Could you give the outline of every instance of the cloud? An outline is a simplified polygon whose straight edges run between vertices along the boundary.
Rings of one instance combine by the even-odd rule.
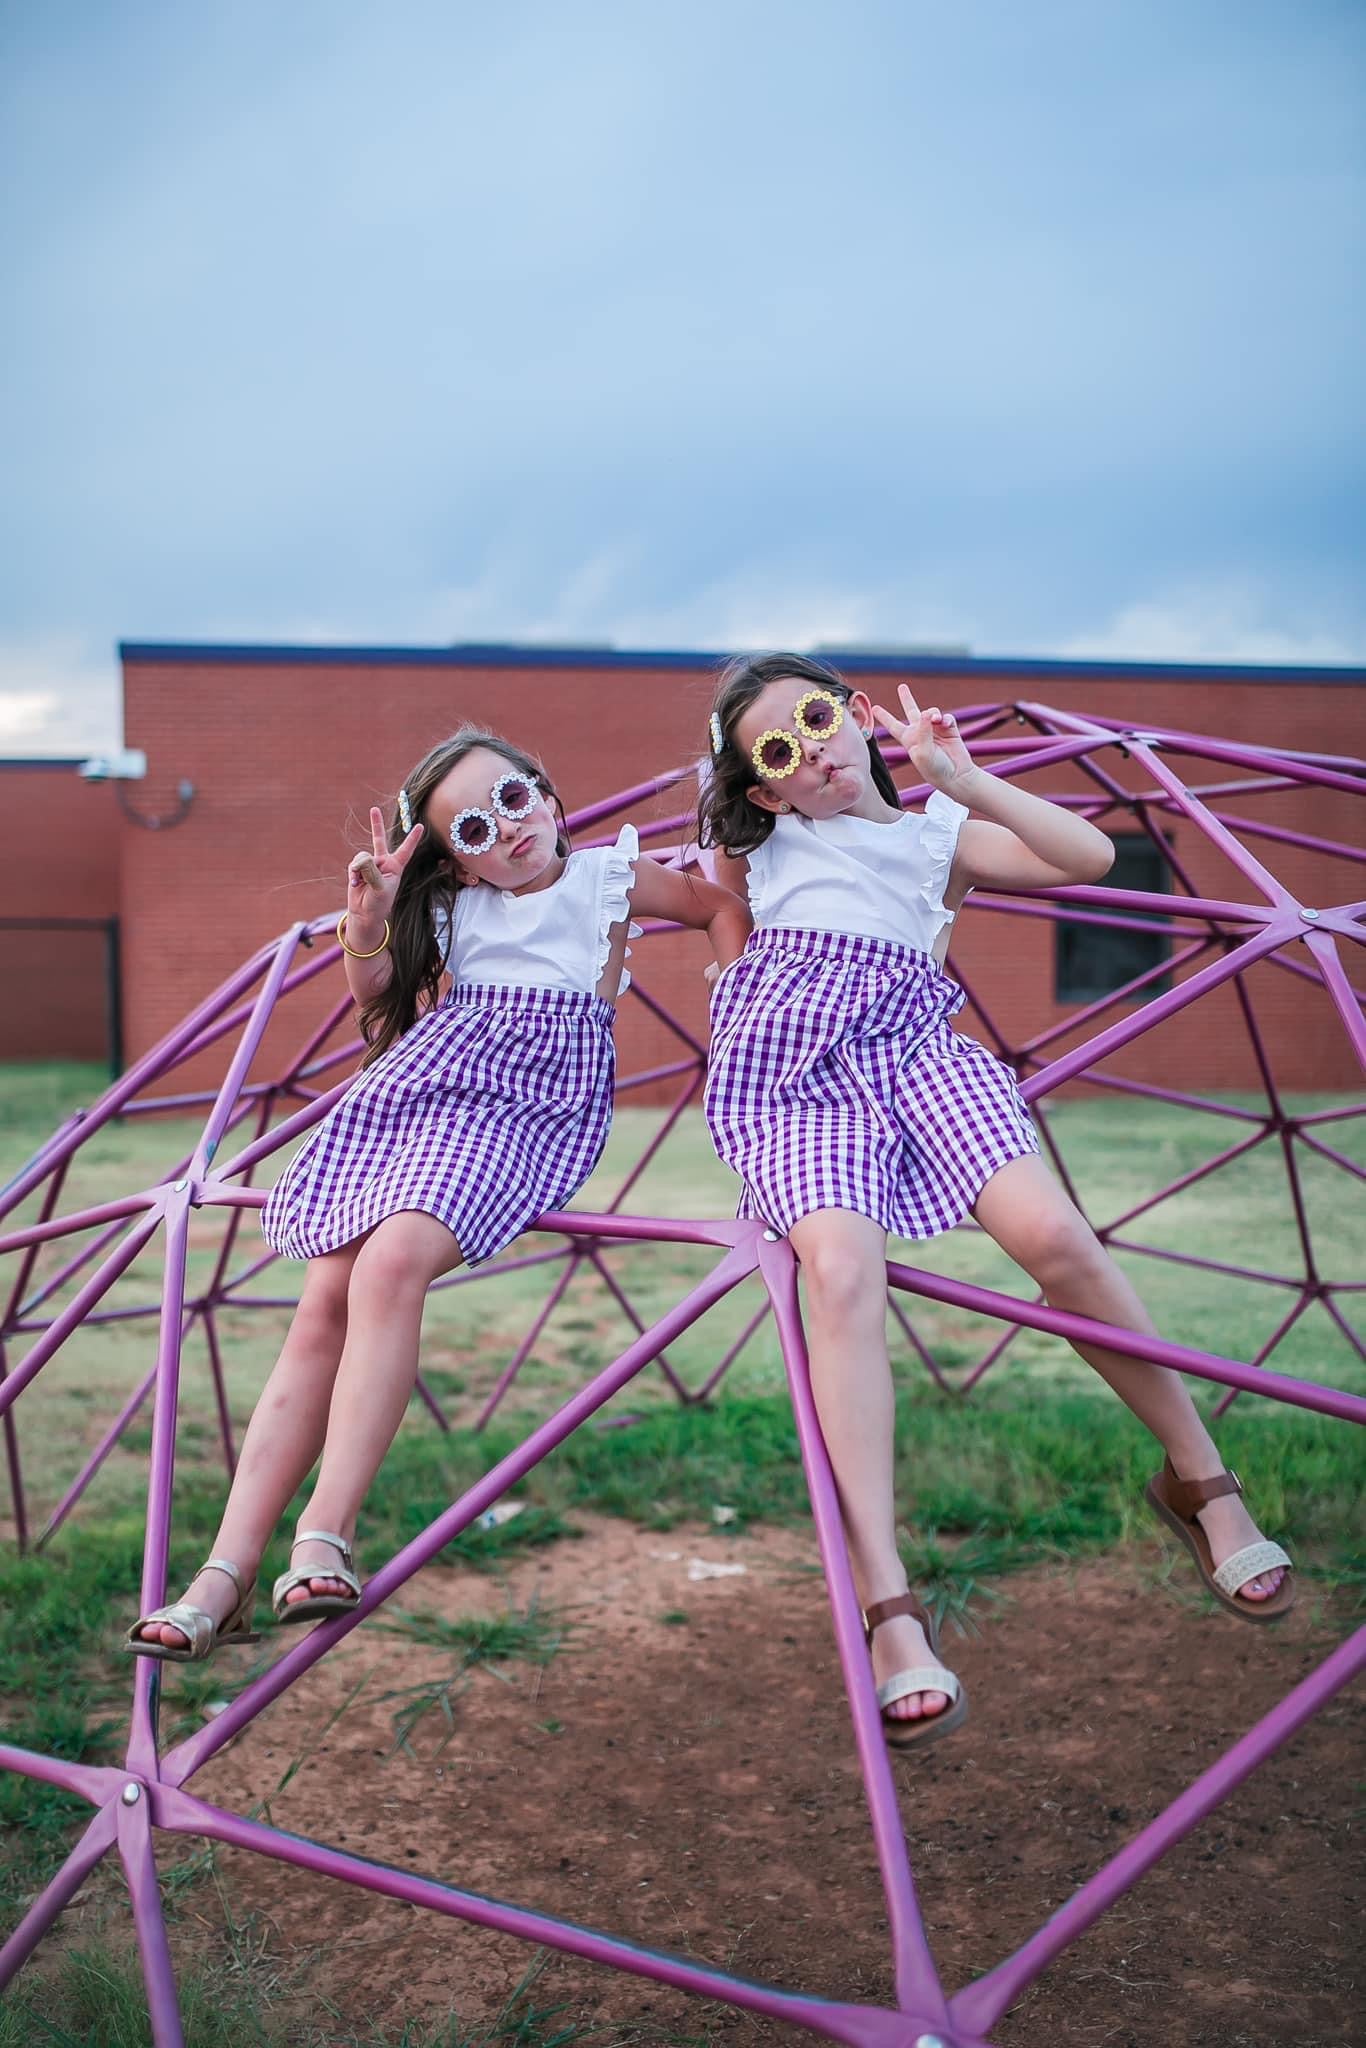
[[[50,633],[0,640],[0,750],[15,757],[80,754],[113,748],[121,744],[121,693],[117,659],[111,646],[106,654],[97,643],[80,634]]]
[[[1252,583],[1234,579],[1181,587],[1124,605],[1107,624],[1064,640],[1049,651],[1062,658],[1252,663],[1277,665],[1354,664],[1366,661],[1366,630],[1332,630],[1316,622],[1274,616],[1270,599]]]

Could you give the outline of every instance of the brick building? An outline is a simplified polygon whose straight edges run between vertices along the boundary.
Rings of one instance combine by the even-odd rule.
[[[0,1060],[66,1059],[119,1061],[121,1051],[119,813],[115,787],[78,780],[79,757],[0,760]]]
[[[164,822],[148,831],[63,766],[60,792],[47,793],[57,763],[12,776],[72,843],[70,878],[42,877],[43,902],[112,903],[122,922],[124,1044],[129,1058],[144,1050],[264,941],[295,921],[341,907],[343,869],[372,802],[390,803],[405,771],[436,740],[468,718],[493,726],[543,756],[571,811],[689,763],[700,751],[716,662],[711,655],[517,647],[361,648],[136,644],[122,647],[126,744],[147,754],[147,778],[130,789],[133,809]],[[1165,725],[1314,753],[1361,753],[1366,735],[1366,670],[1153,665],[888,656],[835,657],[850,680],[893,702],[897,682],[949,707],[1025,699],[1144,725]],[[982,911],[961,919],[951,956],[1020,1041],[1069,1014],[1067,937],[1049,922]],[[1288,1087],[1350,1087],[1354,1072],[1340,1026],[1327,1005],[1290,974],[1254,969],[1259,1009],[1278,1073]],[[1125,1053],[1119,1071],[1150,1081],[1181,1074],[1201,1088],[1253,1086],[1256,1077],[1228,995],[1183,1014]],[[705,1028],[704,941],[692,934],[638,942],[634,964],[652,992],[699,1033]],[[1293,790],[1257,800],[1258,817],[1352,844],[1362,828],[1346,793]],[[1342,900],[1361,891],[1347,863],[1262,841],[1260,850],[1303,900]],[[639,1005],[626,1005],[619,1031],[623,1073],[673,1057],[677,1042]],[[1221,897],[1248,893],[1188,823],[1176,821],[1172,843],[1199,887]],[[8,902],[24,901],[35,819],[6,811]],[[632,806],[640,824],[689,807],[687,784]],[[1079,770],[1063,768],[1047,779],[1051,791],[1085,789]],[[182,821],[172,825],[183,781],[196,790]],[[5,1028],[15,1045],[14,995],[5,996]],[[110,845],[117,845],[117,894],[109,897]],[[313,1000],[316,1014],[336,988],[327,977]]]

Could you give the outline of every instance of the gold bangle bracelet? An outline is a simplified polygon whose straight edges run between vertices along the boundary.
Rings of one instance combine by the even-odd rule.
[[[351,958],[361,960],[374,958],[389,946],[391,935],[391,926],[386,918],[384,925],[384,934],[379,946],[367,952],[359,952],[347,945],[344,929],[349,914],[344,911],[338,921],[336,932],[337,939],[344,953]]]

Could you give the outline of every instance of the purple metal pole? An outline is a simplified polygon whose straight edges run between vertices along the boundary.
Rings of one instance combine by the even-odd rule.
[[[62,1524],[90,1484],[142,1406],[156,1382],[157,1368],[155,1362],[138,1386],[128,1398],[116,1419],[94,1450],[90,1454],[49,1518],[38,1538],[38,1548],[46,1543]],[[180,1337],[182,1345],[194,1321],[195,1313],[192,1309],[183,1316]]]
[[[583,1257],[582,1251],[575,1248],[550,1295],[543,1305],[513,1357],[504,1368],[479,1413],[474,1425],[475,1432],[482,1432],[496,1410],[565,1292]]]
[[[1317,964],[1358,1058],[1366,1070],[1366,1020],[1343,971],[1335,944],[1325,932],[1314,931],[1307,934],[1306,943]]]
[[[275,958],[256,1000],[250,1020],[234,1054],[189,1169],[191,1177],[199,1177],[213,1159],[245,1076],[270,1021],[275,1001],[299,944],[304,927],[300,925],[292,928],[279,943]]]
[[[1301,1381],[1119,1327],[955,1281],[927,1271],[888,1262],[889,1285],[994,1318],[1015,1321],[1077,1343],[1103,1347],[1216,1382],[1254,1390],[1270,1398],[1355,1422],[1366,1423],[1366,1399],[1310,1382]]]
[[[160,1220],[159,1210],[140,1220],[126,1235],[117,1249],[102,1265],[12,1372],[0,1388],[0,1413],[7,1409],[60,1347],[70,1333],[133,1261],[154,1233]]]
[[[1062,1949],[1079,1937],[1164,1854],[1234,1790],[1265,1759],[1366,1666],[1366,1631],[1364,1627],[1342,1645],[1129,1844],[1009,1959],[951,2000],[952,2019],[976,2029],[988,2029]]]
[[[100,1204],[69,1216],[53,1219],[47,1223],[37,1223],[0,1237],[0,1254],[41,1244],[114,1220],[120,1220],[155,1207],[158,1192],[153,1188],[131,1196]]]
[[[930,2014],[937,2024],[947,2019],[947,2006],[925,1935],[915,1893],[855,1586],[845,1545],[835,1481],[817,1418],[797,1297],[795,1257],[787,1241],[765,1231],[759,1242],[759,1268],[768,1288],[790,1386],[796,1425],[864,1784],[892,1934],[896,1988],[900,2007]]]
[[[1307,1291],[1300,1295],[1289,1311],[1277,1325],[1272,1334],[1249,1362],[1254,1367],[1259,1367],[1274,1351],[1289,1331],[1311,1305],[1313,1295]],[[1213,1413],[1216,1418],[1222,1417],[1231,1404],[1238,1398],[1242,1390],[1233,1388],[1223,1395],[1216,1404]]]
[[[0,1195],[0,1217],[10,1212],[53,1168],[67,1158],[141,1089],[149,1077],[163,1070],[164,1064],[193,1039],[203,1018],[212,1014],[216,1005],[249,986],[260,974],[264,953],[250,961],[163,1040],[130,1068],[89,1110],[70,1120],[63,1130]]]
[[[1189,1005],[1282,944],[1292,935],[1291,922],[1278,920],[1222,959],[1197,972],[1165,995],[1156,998],[1137,1015],[1112,1026],[1050,1064],[1048,1068],[1023,1084],[1022,1091],[1027,1103],[1058,1088],[1065,1081],[1132,1041],[1164,1018]]]
[[[166,1211],[162,1324],[157,1358],[140,1609],[145,1614],[164,1602],[168,1564],[180,1363],[180,1331],[183,1317],[190,1202],[190,1185],[182,1180],[169,1191]],[[157,1666],[149,1659],[137,1657],[133,1710],[127,1761],[130,1770],[154,1777],[157,1764],[155,1713]]]
[[[350,1882],[389,1897],[701,1996],[788,2022],[857,2048],[908,2048],[919,2028],[902,2014],[787,1992],[538,1912],[436,1882],[229,1814],[177,1788],[160,1785],[151,1788],[156,1819],[161,1826],[261,1853],[305,1871]],[[990,2048],[960,2029],[943,2048]]]
[[[646,1326],[596,1247],[590,1246],[585,1255],[588,1261],[598,1273],[633,1328],[643,1335]],[[661,1351],[656,1361],[680,1401],[685,1405],[696,1399],[668,1360],[667,1351]]]
[[[139,1944],[154,2048],[184,2048],[175,1979],[167,1940],[151,1838],[151,1810],[144,1786],[131,1779],[116,1809],[118,1844],[128,1885]]]
[[[98,1810],[60,1870],[39,1895],[0,1951],[0,1989],[7,1985],[22,1966],[113,1843],[116,1833],[116,1819],[112,1806]],[[0,1750],[0,1768],[23,1770],[27,1776],[47,1775],[28,1767],[27,1752]],[[10,1758],[25,1758],[23,1763]]]

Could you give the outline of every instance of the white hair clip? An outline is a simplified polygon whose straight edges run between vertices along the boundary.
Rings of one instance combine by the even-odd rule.
[[[724,748],[725,740],[719,715],[714,709],[710,715],[709,725],[712,753],[714,757],[719,757]]]
[[[413,820],[407,791],[405,786],[398,791],[397,805],[400,822],[405,834],[412,830]]]

